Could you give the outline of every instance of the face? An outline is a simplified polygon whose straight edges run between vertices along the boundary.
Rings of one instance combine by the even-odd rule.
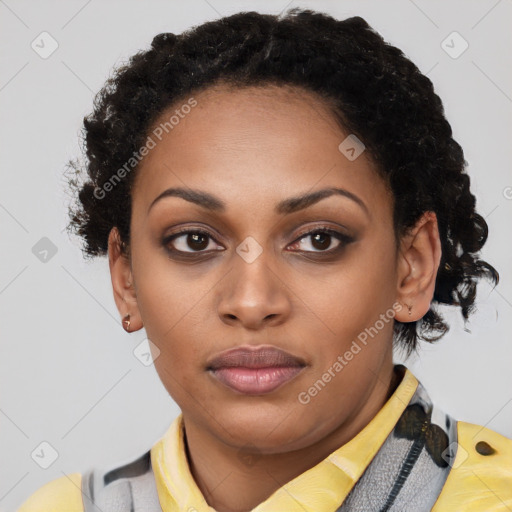
[[[324,103],[305,91],[274,87],[235,89],[216,87],[193,96],[197,104],[169,130],[141,162],[133,189],[131,228],[131,268],[137,308],[150,341],[157,347],[155,365],[164,386],[182,410],[186,425],[194,425],[234,448],[251,443],[264,452],[277,453],[311,445],[357,414],[372,394],[385,364],[390,363],[393,322],[389,320],[397,297],[397,254],[392,222],[393,199],[365,152],[350,160],[338,147],[350,133],[343,133]],[[302,367],[273,388],[241,392],[226,384],[206,367],[220,352],[243,346],[253,348],[262,346],[277,348],[302,361]],[[326,189],[342,191],[302,201],[294,199]],[[172,193],[162,194],[178,187],[190,195]],[[176,106],[160,118],[166,121],[180,105]]]

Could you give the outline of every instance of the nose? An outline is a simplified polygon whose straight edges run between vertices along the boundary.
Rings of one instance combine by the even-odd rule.
[[[220,296],[218,304],[218,314],[223,322],[230,325],[240,325],[248,329],[257,330],[269,326],[280,325],[289,317],[291,310],[290,290],[282,278],[262,253],[256,260],[249,263],[237,255],[234,259],[233,268],[222,282],[222,286],[219,290]]]

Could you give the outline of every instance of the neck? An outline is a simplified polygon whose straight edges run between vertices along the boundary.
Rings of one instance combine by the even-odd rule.
[[[394,392],[400,380],[392,365],[383,374],[379,375],[378,382],[366,403],[357,411],[328,435],[310,446],[284,453],[267,454],[255,453],[248,450],[234,448],[223,443],[219,439],[208,434],[199,426],[184,417],[185,431],[185,446],[190,469],[195,481],[209,505],[219,512],[248,512],[265,500],[286,483],[316,465],[359,433],[373,418]]]

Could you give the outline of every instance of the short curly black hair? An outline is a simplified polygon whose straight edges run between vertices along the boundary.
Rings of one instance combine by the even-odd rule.
[[[166,109],[191,95],[218,84],[228,84],[236,87],[273,85],[298,87],[316,94],[325,101],[343,129],[356,135],[365,145],[379,172],[393,193],[395,235],[399,237],[412,227],[424,212],[433,211],[437,216],[442,247],[442,257],[436,280],[433,303],[460,306],[465,321],[474,308],[477,281],[484,277],[497,284],[499,275],[492,266],[477,257],[487,238],[488,229],[484,218],[475,212],[475,198],[471,192],[462,148],[454,139],[441,102],[430,80],[397,48],[389,44],[360,16],[339,21],[327,14],[307,9],[294,8],[281,15],[242,12],[193,27],[181,34],[163,33],[155,36],[149,50],[138,52],[115,71],[95,97],[93,113],[84,118],[83,141],[86,164],[72,159],[68,164],[68,184],[76,194],[69,208],[69,231],[81,237],[85,244],[82,248],[85,258],[107,254],[109,232],[115,225],[119,230],[124,253],[129,255],[131,202],[131,191],[137,167],[111,188],[106,199],[97,192],[107,188],[113,177],[143,145],[153,124]],[[433,305],[419,322],[402,323],[395,320],[395,343],[410,353],[417,348],[418,338],[431,342],[440,338],[449,328]]]

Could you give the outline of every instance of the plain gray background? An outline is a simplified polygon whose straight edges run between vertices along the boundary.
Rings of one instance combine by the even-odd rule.
[[[73,472],[83,472],[91,466],[111,466],[138,457],[161,437],[180,410],[163,388],[153,366],[144,366],[132,353],[146,337],[143,330],[129,335],[123,331],[113,299],[107,258],[88,263],[83,261],[77,240],[69,240],[66,231],[68,195],[62,175],[67,159],[79,156],[78,135],[83,116],[91,111],[93,94],[99,90],[112,69],[140,49],[147,48],[155,34],[168,31],[178,33],[194,25],[245,9],[274,14],[299,5],[326,12],[340,19],[361,14],[385,39],[402,49],[435,84],[457,140],[464,149],[478,207],[490,226],[490,237],[481,255],[499,270],[502,280],[494,291],[486,284],[479,286],[478,312],[471,323],[472,333],[465,332],[458,311],[446,310],[452,329],[437,346],[423,346],[419,355],[406,362],[441,408],[459,419],[484,425],[512,438],[512,279],[510,221],[512,217],[511,128],[512,97],[511,34],[509,27],[512,11],[511,0],[447,1],[225,1],[221,0],[157,1],[0,1],[0,45],[1,166],[0,211],[1,230],[0,301],[1,312],[0,511],[13,510],[31,493],[48,481]],[[59,456],[47,470],[43,469],[31,456],[48,442]],[[30,45],[46,37],[45,49],[51,48],[48,36],[38,36],[46,30],[58,44],[57,50],[44,60]],[[45,263],[37,255],[42,247],[52,247]]]

